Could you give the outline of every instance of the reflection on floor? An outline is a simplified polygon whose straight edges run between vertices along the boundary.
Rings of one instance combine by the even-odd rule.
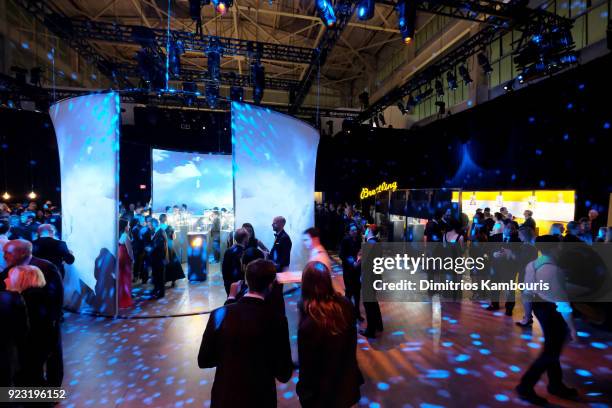
[[[225,302],[226,297],[220,271],[220,263],[209,264],[209,272],[208,279],[203,282],[189,282],[185,279],[177,281],[174,288],[170,288],[170,283],[166,284],[165,297],[159,300],[152,298],[153,285],[150,280],[147,284],[136,284],[132,290],[132,297],[134,301],[134,306],[130,308],[120,309],[119,315],[123,317],[145,317],[168,316],[203,313],[221,306]],[[183,264],[183,270],[187,273],[187,265]]]
[[[359,406],[374,408],[379,407],[510,407],[527,405],[516,398],[513,389],[521,374],[540,351],[543,339],[539,325],[528,331],[516,327],[510,317],[484,310],[481,303],[381,303],[386,332],[378,340],[359,338],[358,361],[366,379]],[[208,315],[153,319],[110,319],[68,314],[64,326],[65,384],[69,398],[61,407],[205,407],[209,405],[214,370],[201,370],[197,368],[196,357]],[[547,396],[543,380],[537,390],[552,402],[563,407],[578,406],[607,407],[612,396],[612,334],[600,332],[583,324],[579,324],[581,342],[567,347],[562,360],[566,383],[580,389],[583,401],[578,404]],[[277,385],[279,407],[299,407],[295,392],[297,371],[289,383]],[[286,296],[292,346],[295,360],[298,290]],[[209,290],[222,298],[223,287],[214,284]],[[523,311],[515,310],[514,321]]]

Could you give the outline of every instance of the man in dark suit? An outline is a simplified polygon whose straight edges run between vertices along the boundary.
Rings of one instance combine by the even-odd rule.
[[[282,272],[288,268],[290,264],[290,257],[292,245],[291,239],[284,229],[287,220],[283,216],[278,216],[273,219],[272,227],[275,233],[275,240],[269,255],[269,259],[273,261],[277,268],[277,272]]]
[[[240,280],[243,279],[242,266],[241,259],[247,243],[249,239],[249,235],[246,229],[240,228],[234,232],[234,245],[224,253],[222,264],[222,275],[226,292],[229,296],[231,284]]]
[[[39,238],[33,242],[33,255],[39,258],[47,260],[55,265],[63,278],[65,277],[64,263],[69,264],[73,264],[75,260],[74,256],[69,250],[65,242],[58,239],[56,239],[56,231],[54,226],[50,224],[44,224],[39,227],[37,232]]]
[[[42,272],[45,278],[46,284],[43,288],[46,294],[48,312],[51,322],[49,331],[41,343],[41,347],[45,347],[46,360],[45,360],[47,385],[53,387],[60,387],[63,379],[63,354],[61,338],[61,322],[64,293],[63,282],[60,274],[55,265],[48,261],[32,256],[32,245],[29,241],[19,239],[7,242],[4,248],[4,258],[8,267],[0,274],[1,290],[4,290],[4,280],[8,275],[10,268],[17,265],[32,265],[38,267]]]
[[[355,224],[351,224],[349,228],[349,232],[341,242],[340,247],[339,256],[342,261],[343,275],[343,279],[345,287],[345,296],[354,304],[355,315],[359,320],[363,320],[360,311],[360,304],[361,282],[360,269],[356,267],[358,255],[361,249],[361,239],[358,228]]]
[[[291,356],[287,319],[275,313],[266,305],[265,296],[271,290],[276,274],[276,267],[271,261],[260,259],[249,263],[246,272],[246,279],[250,291],[235,303],[224,306],[211,313],[203,336],[198,358],[199,368],[209,368],[216,367],[215,378],[212,390],[211,407],[244,407],[248,406],[267,407],[276,407],[276,379],[284,383],[291,378],[293,366]]]
[[[148,249],[151,262],[152,275],[154,287],[153,297],[162,298],[165,296],[165,269],[169,261],[167,239],[165,232],[160,226],[159,220],[152,218],[150,222],[152,236],[150,245]]]

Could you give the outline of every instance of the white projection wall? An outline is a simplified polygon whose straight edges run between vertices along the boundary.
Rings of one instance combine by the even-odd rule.
[[[253,224],[257,237],[270,249],[275,238],[271,226],[273,218],[280,215],[287,219],[286,229],[293,243],[291,255],[291,270],[301,270],[307,261],[307,253],[302,244],[301,235],[304,230],[314,225],[314,184],[317,148],[319,140],[318,132],[308,124],[289,116],[251,105],[232,102],[232,132],[234,167],[234,190],[236,226],[241,226],[245,221]]]
[[[62,238],[75,256],[75,264],[66,266],[65,287],[65,302],[67,306],[76,310],[93,311],[107,315],[115,314],[115,270],[117,247],[118,191],[119,117],[120,111],[118,93],[104,93],[71,98],[52,105],[50,112],[55,130],[59,154],[61,178]]]
[[[153,208],[156,213],[165,212],[166,206],[186,204],[192,213],[202,214],[204,209],[211,209],[215,207],[233,209],[232,168],[232,155],[225,155],[203,154],[152,149],[152,178]]]

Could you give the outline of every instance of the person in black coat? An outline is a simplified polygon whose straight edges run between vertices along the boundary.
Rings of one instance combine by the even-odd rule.
[[[351,224],[349,228],[349,233],[342,239],[340,246],[339,256],[342,262],[343,274],[343,279],[345,287],[345,295],[349,301],[354,301],[355,314],[359,320],[363,320],[360,311],[360,302],[361,282],[360,269],[356,268],[358,254],[361,248],[361,239],[358,228],[355,224]]]
[[[282,272],[288,268],[290,264],[290,257],[292,245],[291,239],[284,229],[286,222],[285,218],[281,216],[278,216],[273,219],[272,227],[275,233],[275,240],[270,253],[269,258],[275,263],[278,272]]]
[[[56,233],[54,225],[48,224],[44,224],[39,227],[37,232],[39,238],[33,242],[33,255],[37,257],[48,261],[54,264],[60,273],[63,279],[65,275],[64,264],[73,264],[75,260],[74,256],[68,248],[65,242],[55,238]]]
[[[159,220],[152,218],[150,222],[152,238],[149,246],[147,247],[150,258],[154,288],[153,296],[159,299],[165,297],[165,269],[169,261],[167,239],[165,232],[161,227]]]
[[[364,382],[356,357],[357,336],[353,304],[334,290],[329,269],[323,263],[315,261],[307,263],[302,276],[302,297],[300,305],[300,321],[298,331],[298,352],[300,365],[299,378],[296,390],[303,408],[345,408],[353,406],[360,400],[360,387]]]
[[[0,291],[0,320],[6,328],[0,332],[0,387],[10,387],[15,386],[15,376],[20,368],[19,357],[19,346],[24,344],[29,330],[28,317],[27,317],[25,301],[18,292],[8,291]]]
[[[229,296],[231,284],[240,280],[243,279],[242,265],[241,260],[243,254],[249,237],[247,230],[243,228],[238,228],[234,234],[234,244],[231,248],[227,249],[223,256],[222,265],[221,269],[226,293]]]
[[[64,290],[61,276],[55,265],[48,261],[32,256],[32,245],[29,241],[21,240],[13,240],[5,245],[4,250],[7,267],[0,275],[0,283],[8,276],[10,268],[20,265],[27,265],[36,266],[44,276],[45,284],[42,290],[44,297],[42,305],[46,321],[46,333],[41,337],[42,341],[40,346],[44,354],[44,366],[46,370],[46,386],[61,387],[64,373],[63,364],[63,350],[61,336],[61,321],[63,313]]]
[[[217,368],[211,394],[211,407],[276,407],[276,380],[285,383],[291,378],[293,367],[291,356],[287,319],[283,316],[274,315],[265,303],[264,297],[270,291],[276,275],[276,269],[271,261],[260,259],[250,263],[245,274],[250,291],[237,302],[222,307],[212,312],[203,335],[198,357],[199,368]]]

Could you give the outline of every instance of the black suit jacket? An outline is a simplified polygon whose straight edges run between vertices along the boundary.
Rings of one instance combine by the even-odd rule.
[[[243,279],[241,258],[245,248],[237,244],[226,250],[224,254],[221,268],[222,270],[222,277],[225,282],[235,282],[239,280]]]
[[[63,278],[65,276],[64,263],[70,264],[74,263],[75,259],[68,249],[65,241],[57,240],[51,237],[43,237],[34,241],[33,246],[33,255],[39,258],[44,259],[54,264],[58,269],[58,270]]]
[[[300,364],[299,379],[296,390],[302,407],[332,408],[336,407],[341,408],[349,407],[357,403],[361,397],[359,388],[364,382],[363,377],[357,363],[356,354],[357,337],[353,304],[344,297],[338,297],[344,317],[349,323],[346,331],[337,335],[332,335],[326,330],[317,324],[309,315],[305,315],[302,310],[298,333],[298,351]]]
[[[274,315],[261,298],[243,297],[236,303],[224,306],[211,312],[202,340],[198,357],[199,368],[216,368],[215,378],[212,390],[211,407],[276,407],[276,379],[286,383],[291,377],[293,366],[291,358],[287,320],[284,316]]]
[[[28,321],[25,303],[21,295],[16,292],[4,291],[0,291],[0,320],[5,328],[0,333],[0,387],[9,387],[14,385],[14,378],[16,373],[19,368],[19,361],[18,348],[25,342],[28,331]]]
[[[269,258],[275,263],[279,272],[290,265],[290,256],[292,245],[291,239],[285,231],[285,229],[276,234],[274,243],[272,249],[271,249]]]

